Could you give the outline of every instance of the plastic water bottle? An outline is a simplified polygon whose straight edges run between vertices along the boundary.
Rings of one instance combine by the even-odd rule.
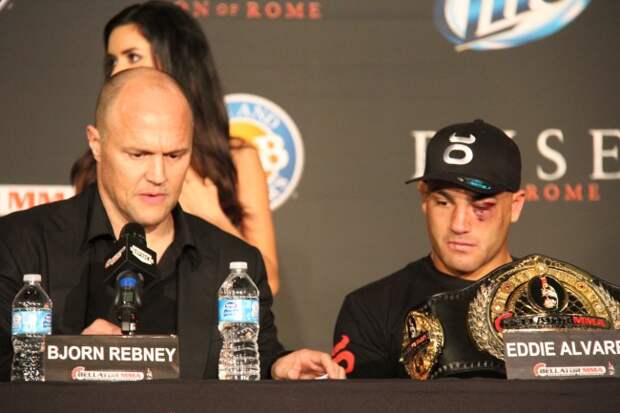
[[[11,375],[11,381],[45,381],[44,366],[43,366],[45,335],[51,334],[52,324],[52,301],[41,286],[41,274],[24,274],[23,279],[25,284],[17,294],[12,304],[12,341],[14,354]]]
[[[259,291],[252,279],[247,275],[247,262],[230,262],[230,268],[231,272],[225,280],[219,290],[218,311],[218,327],[223,339],[222,347],[219,360],[219,380],[260,380],[260,362],[257,342],[259,329]]]

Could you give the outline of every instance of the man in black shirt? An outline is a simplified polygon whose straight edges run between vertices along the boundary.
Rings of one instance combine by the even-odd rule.
[[[326,354],[308,349],[287,353],[279,342],[271,310],[272,298],[267,282],[263,261],[259,251],[241,240],[194,216],[184,213],[177,202],[190,161],[193,131],[192,111],[180,87],[167,75],[154,69],[140,68],[119,73],[106,82],[97,101],[96,126],[87,126],[88,141],[97,164],[97,182],[75,197],[68,200],[38,207],[0,219],[0,381],[9,377],[11,354],[11,302],[22,284],[23,273],[39,273],[43,275],[43,284],[53,302],[53,334],[121,334],[111,310],[115,291],[104,280],[104,262],[125,223],[134,222],[144,227],[149,248],[157,253],[158,276],[146,287],[144,302],[139,313],[138,333],[179,334],[181,375],[188,378],[216,378],[221,339],[217,327],[217,292],[227,274],[230,261],[247,261],[249,272],[260,290],[260,329],[258,341],[261,361],[261,376],[282,379],[310,378],[325,374],[332,378],[344,378],[344,371]]]
[[[412,263],[396,273],[354,291],[345,298],[335,327],[333,357],[346,369],[348,378],[381,378],[408,377],[403,365],[399,362],[405,315],[414,306],[420,304],[433,294],[464,288],[496,268],[512,260],[507,243],[509,226],[518,220],[524,203],[524,193],[520,188],[521,159],[517,145],[501,130],[480,120],[470,123],[451,125],[437,132],[428,144],[424,175],[407,182],[417,181],[431,245],[430,255]]]

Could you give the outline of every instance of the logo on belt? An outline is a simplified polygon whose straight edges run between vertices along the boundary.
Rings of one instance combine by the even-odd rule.
[[[508,330],[535,331],[550,331],[568,329],[620,329],[620,303],[614,299],[606,288],[591,275],[569,264],[541,255],[533,255],[499,268],[488,275],[470,304],[467,319],[468,329],[473,340],[479,350],[485,351],[499,359],[504,360],[503,333]]]
[[[444,333],[443,328],[439,320],[435,317],[425,312],[413,310],[409,312],[406,318],[403,334],[401,357],[400,361],[404,366],[411,378],[419,380],[427,380],[443,348],[444,342]]]

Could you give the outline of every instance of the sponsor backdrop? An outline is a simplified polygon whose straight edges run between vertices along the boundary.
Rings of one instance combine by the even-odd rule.
[[[188,0],[175,2],[197,17],[210,39],[225,87],[233,132],[258,146],[268,176],[281,265],[282,288],[274,307],[284,343],[330,349],[333,324],[345,293],[390,273],[428,252],[429,247],[416,189],[403,181],[423,171],[425,143],[436,129],[450,123],[482,118],[505,128],[520,146],[524,156],[523,186],[529,198],[523,216],[511,233],[511,252],[518,256],[539,252],[565,260],[619,284],[617,248],[620,165],[620,121],[618,114],[620,59],[618,52],[620,2],[612,0],[408,0],[225,1]],[[70,165],[86,147],[84,128],[92,119],[96,93],[102,81],[102,28],[109,17],[133,2],[117,0],[61,1],[0,0],[0,142],[0,214],[71,196],[68,178]]]

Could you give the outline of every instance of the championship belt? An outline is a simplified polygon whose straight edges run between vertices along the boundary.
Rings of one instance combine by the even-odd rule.
[[[446,376],[474,374],[479,373],[498,376],[505,375],[503,332],[508,331],[556,331],[576,329],[620,329],[620,289],[576,267],[558,260],[540,255],[532,255],[499,267],[474,284],[461,290],[433,295],[424,305],[415,308],[407,314],[404,325],[401,361],[412,379],[422,380]]]

